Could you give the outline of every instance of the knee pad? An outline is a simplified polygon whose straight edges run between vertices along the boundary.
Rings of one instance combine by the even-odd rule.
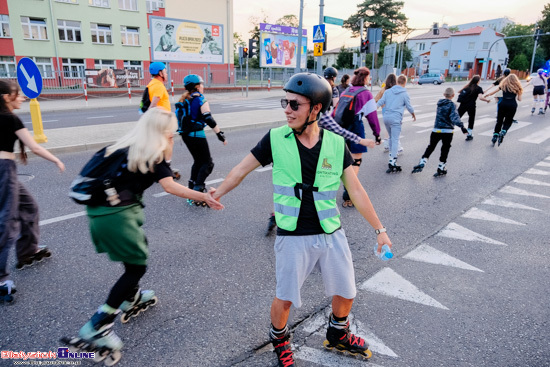
[[[209,176],[212,172],[214,167],[214,164],[212,160],[207,164],[207,172]]]
[[[354,164],[353,162],[352,166],[355,166],[359,167],[361,165],[362,161],[361,157],[360,159],[354,159]]]

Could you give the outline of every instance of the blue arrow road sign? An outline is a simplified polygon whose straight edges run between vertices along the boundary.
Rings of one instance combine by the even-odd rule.
[[[28,98],[32,99],[37,98],[40,94],[43,86],[42,77],[39,70],[34,61],[28,58],[22,58],[19,62],[17,66],[17,79],[22,91]]]
[[[325,40],[325,24],[320,24],[322,25],[314,25],[313,30],[313,41],[314,43],[319,42],[324,42]]]

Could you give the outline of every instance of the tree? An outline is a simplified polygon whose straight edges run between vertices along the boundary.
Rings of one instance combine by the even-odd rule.
[[[529,68],[530,64],[527,58],[524,54],[520,54],[516,56],[515,56],[509,64],[508,66],[510,69],[524,71],[522,70],[526,70]]]
[[[245,47],[246,44],[242,37],[238,32],[234,32],[233,39],[234,48],[234,52],[237,53],[238,51],[238,47]]]
[[[250,16],[249,18],[249,22],[253,25],[253,29],[249,32],[251,37],[249,38],[259,40],[260,38],[260,31],[259,24],[262,23],[268,23],[268,15],[264,12],[266,11],[262,10],[262,17],[260,22],[260,16]]]
[[[542,14],[542,20],[538,24],[544,33],[550,32],[550,3],[545,5]],[[543,36],[539,38],[539,43],[544,52],[544,59],[550,59],[550,36]]]
[[[355,37],[360,36],[360,27],[359,25],[360,19],[364,19],[364,23],[365,27],[382,28],[382,40],[391,40],[393,35],[404,33],[408,30],[407,23],[408,18],[400,11],[404,5],[404,1],[384,0],[364,0],[362,3],[357,5],[358,10],[356,14],[352,15],[348,19],[344,21],[344,27],[350,29]]]
[[[286,26],[294,27],[298,27],[299,26],[299,22],[298,18],[294,15],[292,14],[288,14],[290,15],[285,15],[277,20],[276,23],[276,24]]]
[[[518,55],[522,54],[527,57],[530,58],[532,55],[534,45],[534,41],[532,37],[524,37],[520,38],[505,39],[504,41],[507,47],[509,56],[509,60],[514,60]],[[502,33],[508,36],[532,35],[534,32],[534,25],[510,24],[503,28]],[[517,69],[520,70],[525,70],[523,69]]]
[[[349,49],[347,49],[343,46],[342,46],[336,60],[336,68],[352,68],[353,66],[353,52]]]

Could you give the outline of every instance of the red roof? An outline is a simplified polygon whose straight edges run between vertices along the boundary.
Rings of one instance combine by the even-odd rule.
[[[479,26],[477,26],[472,28],[457,32],[451,35],[454,36],[460,36],[475,35],[479,35],[486,28]]]
[[[414,40],[435,39],[445,39],[449,37],[453,33],[447,28],[441,28],[443,27],[439,28],[439,33],[438,35],[434,35],[432,30],[429,31],[423,34],[413,37],[412,37],[407,40]]]

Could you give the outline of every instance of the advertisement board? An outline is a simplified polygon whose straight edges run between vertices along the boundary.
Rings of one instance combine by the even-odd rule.
[[[219,24],[207,23],[195,21],[149,16],[152,61],[169,62],[196,63],[216,63],[220,64],[224,62],[224,32],[223,25]]]
[[[105,68],[101,69],[85,69],[85,76],[88,87],[127,88],[127,82],[130,82],[131,87],[139,87],[140,71],[136,69],[116,69]]]
[[[260,36],[259,49],[260,67],[283,68],[295,68],[297,60],[298,36],[298,28],[261,23],[260,28],[261,31]],[[307,62],[307,31],[303,28],[301,63],[301,68],[306,68]]]

